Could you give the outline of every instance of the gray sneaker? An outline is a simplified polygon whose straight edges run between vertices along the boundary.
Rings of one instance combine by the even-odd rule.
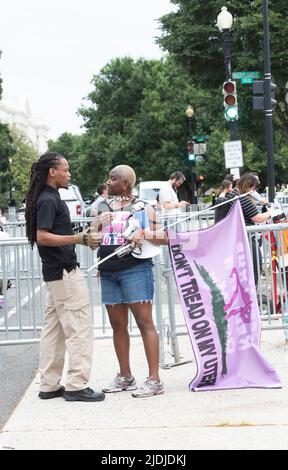
[[[159,395],[164,393],[164,388],[162,380],[158,381],[153,380],[149,378],[140,386],[137,389],[132,395],[133,397],[138,398],[150,397],[154,395]]]
[[[122,376],[118,373],[117,375],[114,379],[108,386],[108,387],[101,389],[105,393],[114,393],[118,392],[136,390],[137,388],[136,382],[134,377],[129,378]]]

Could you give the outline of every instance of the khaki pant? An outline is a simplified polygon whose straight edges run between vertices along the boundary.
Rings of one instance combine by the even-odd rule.
[[[62,280],[47,282],[45,317],[40,340],[40,357],[39,370],[41,374],[41,383],[40,390],[44,392],[54,391],[60,388],[60,381],[62,377],[66,349],[68,352],[69,360],[66,383],[66,391],[74,391],[86,388],[90,377],[93,347],[93,321],[86,282],[80,270],[77,268],[69,273],[64,270]]]

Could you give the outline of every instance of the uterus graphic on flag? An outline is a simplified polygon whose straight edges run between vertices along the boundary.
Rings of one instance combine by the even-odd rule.
[[[261,324],[256,293],[252,261],[248,240],[240,203],[236,202],[226,218],[215,225],[204,230],[182,234],[169,231],[169,243],[172,266],[191,343],[197,365],[197,375],[190,383],[189,388],[193,391],[253,387],[277,388],[281,387],[281,382],[277,374],[264,357],[259,349]],[[189,236],[192,242],[189,246]]]

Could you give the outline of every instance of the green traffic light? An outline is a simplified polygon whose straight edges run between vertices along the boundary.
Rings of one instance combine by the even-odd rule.
[[[234,121],[238,119],[238,107],[236,106],[229,106],[231,107],[227,107],[224,112],[224,116],[227,121]]]

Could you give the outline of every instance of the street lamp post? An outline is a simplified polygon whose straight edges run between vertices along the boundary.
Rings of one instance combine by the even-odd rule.
[[[224,57],[225,77],[225,81],[232,80],[231,57],[231,46],[230,33],[233,23],[233,17],[230,13],[225,6],[223,6],[220,13],[217,18],[217,24],[219,31],[223,34],[224,48]],[[233,121],[229,121],[230,133],[231,137],[230,138],[231,141],[238,140],[237,129],[237,121],[235,120]]]
[[[268,0],[264,0],[263,5],[263,18],[264,40],[264,70],[265,76],[264,85],[265,107],[266,129],[267,155],[268,183],[268,194],[269,202],[273,202],[275,197],[275,181],[274,158],[274,148],[273,141],[274,137],[273,126],[273,113],[272,104],[271,85],[272,79],[271,75],[270,52],[269,16],[269,4]]]
[[[194,170],[196,162],[196,156],[194,153],[194,144],[192,136],[192,119],[194,115],[194,109],[189,105],[186,110],[186,114],[188,125],[188,158],[190,162],[191,160],[192,166],[191,180],[192,192],[192,201],[191,199],[192,204],[197,204],[196,186],[197,176]]]

